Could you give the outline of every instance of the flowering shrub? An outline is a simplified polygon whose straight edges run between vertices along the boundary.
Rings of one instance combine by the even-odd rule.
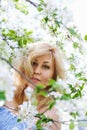
[[[87,104],[86,102],[87,98],[86,94],[87,80],[87,61],[86,54],[87,56],[86,46],[87,36],[86,34],[83,40],[79,31],[75,25],[73,25],[72,16],[71,12],[67,9],[69,8],[63,6],[63,4],[57,2],[53,2],[50,0],[38,0],[34,2],[35,1],[21,0],[1,0],[0,3],[0,73],[0,100],[3,101],[12,99],[14,90],[15,88],[13,84],[11,72],[14,70],[21,74],[18,70],[16,70],[14,65],[13,63],[15,57],[20,57],[27,53],[27,49],[28,44],[42,40],[48,41],[52,44],[54,43],[58,45],[63,52],[64,53],[65,61],[64,59],[66,69],[67,71],[67,79],[64,83],[62,80],[57,80],[59,81],[55,82],[51,79],[50,84],[53,86],[48,92],[44,91],[42,86],[37,86],[35,93],[40,93],[44,96],[48,96],[51,95],[53,99],[53,100],[49,105],[49,109],[51,109],[55,104],[58,105],[58,109],[60,116],[60,122],[62,125],[62,129],[73,130],[78,126],[82,124],[78,122],[80,122],[86,120],[87,113],[86,110]],[[24,120],[28,120],[26,121],[30,123],[31,117],[33,121],[35,116],[41,119],[37,121],[36,124],[37,129],[42,127],[42,123],[46,123],[53,122],[53,120],[48,118],[43,114],[38,114],[35,108],[36,101],[31,101],[33,102],[28,101],[30,102],[25,102],[20,106],[20,110],[18,118],[18,121]],[[30,96],[28,92],[29,99],[33,94],[33,91]],[[32,121],[31,126],[29,124],[29,128],[31,128],[33,123]],[[61,93],[56,94],[56,90],[60,92]],[[24,78],[28,79],[24,75]],[[4,69],[2,69],[3,67],[4,65]],[[7,89],[9,86],[9,90]],[[8,93],[10,92],[11,94]]]

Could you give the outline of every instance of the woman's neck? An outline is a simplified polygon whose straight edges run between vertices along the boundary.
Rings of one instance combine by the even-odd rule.
[[[41,113],[45,113],[48,109],[49,106],[48,103],[50,100],[49,96],[48,99],[46,96],[46,98],[42,96],[38,95],[40,96],[37,96],[38,103],[37,108],[37,110]]]

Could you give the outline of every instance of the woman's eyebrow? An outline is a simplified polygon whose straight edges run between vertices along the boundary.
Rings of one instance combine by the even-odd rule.
[[[45,61],[42,63],[47,63],[47,64],[52,62],[48,61]]]
[[[37,62],[37,59],[34,59],[32,60]]]

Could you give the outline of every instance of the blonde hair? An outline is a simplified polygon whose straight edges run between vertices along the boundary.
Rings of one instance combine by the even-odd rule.
[[[48,43],[36,43],[34,44],[33,44],[29,47],[27,49],[28,54],[21,59],[20,62],[19,66],[17,66],[17,69],[21,72],[26,76],[29,78],[30,78],[33,73],[32,62],[32,60],[36,57],[48,54],[51,54],[54,60],[54,64],[55,70],[53,79],[56,80],[58,79],[56,78],[59,78],[64,79],[65,77],[65,72],[62,55],[60,50],[58,46],[57,45],[53,45]],[[17,73],[16,72],[15,80],[16,78],[15,85],[16,87],[17,85],[17,88],[14,95],[14,101],[18,104],[24,103],[22,102],[27,99],[26,98],[24,91],[25,89],[28,85],[27,79],[26,81],[22,76]]]

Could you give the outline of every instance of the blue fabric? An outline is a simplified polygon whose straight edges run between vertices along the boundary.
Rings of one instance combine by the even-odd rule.
[[[21,121],[22,122],[17,122],[17,116],[9,111],[8,109],[4,107],[0,107],[0,130],[27,130],[27,124],[26,123]]]

